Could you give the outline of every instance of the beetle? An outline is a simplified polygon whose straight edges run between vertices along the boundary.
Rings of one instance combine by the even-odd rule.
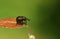
[[[26,25],[27,25],[27,21],[30,21],[30,19],[29,19],[24,16],[20,16],[16,17],[16,24],[21,25],[25,24]]]

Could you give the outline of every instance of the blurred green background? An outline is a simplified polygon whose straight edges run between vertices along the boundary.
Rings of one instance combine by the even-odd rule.
[[[60,18],[59,20],[60,16],[59,14],[60,12],[60,1],[58,0],[0,0],[0,19],[5,18],[15,17],[20,16],[25,16],[31,19],[30,23],[29,21],[29,26],[30,26],[33,32],[36,37],[36,39],[59,39],[60,32],[59,29],[60,22],[59,24],[60,20],[59,22]],[[28,39],[28,29],[27,31],[26,27],[20,29],[16,29],[6,28],[8,29],[4,28],[0,28],[0,39]]]

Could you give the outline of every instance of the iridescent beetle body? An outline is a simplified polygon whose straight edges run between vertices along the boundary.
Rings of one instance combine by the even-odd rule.
[[[17,24],[19,25],[23,25],[23,24],[27,25],[27,20],[30,20],[24,16],[18,16],[16,19]]]

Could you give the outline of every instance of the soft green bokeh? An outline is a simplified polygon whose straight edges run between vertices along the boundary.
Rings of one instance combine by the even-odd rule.
[[[31,19],[30,23],[29,24],[29,25],[31,28],[33,32],[36,37],[36,39],[58,39],[59,36],[58,35],[60,34],[59,31],[59,17],[60,9],[59,2],[60,4],[59,0],[0,0],[0,19],[5,18],[15,17],[20,16],[25,16]],[[0,39],[28,39],[28,29],[27,31],[26,27],[19,29],[10,29],[0,28]]]

